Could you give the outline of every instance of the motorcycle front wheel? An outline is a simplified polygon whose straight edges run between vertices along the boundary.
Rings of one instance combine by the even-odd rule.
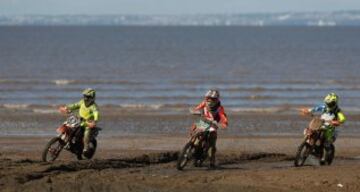
[[[295,157],[294,164],[296,167],[301,166],[303,166],[308,156],[310,155],[312,148],[305,140],[298,148],[298,150]]]
[[[193,144],[190,142],[188,142],[184,147],[179,156],[177,162],[177,169],[179,170],[183,170],[183,169],[186,165],[192,158],[192,156],[194,148]]]
[[[43,151],[42,156],[42,160],[45,162],[51,162],[56,160],[62,150],[65,145],[65,144],[61,138],[59,137],[54,137],[48,142]]]

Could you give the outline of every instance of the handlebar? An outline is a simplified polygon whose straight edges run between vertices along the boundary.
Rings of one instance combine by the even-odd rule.
[[[298,109],[298,110],[300,114],[300,115],[305,116],[312,117],[315,115],[313,113],[308,110],[308,108],[302,108]]]
[[[197,110],[192,109],[194,108],[189,108],[189,110],[190,114],[195,115],[201,116],[201,112]]]
[[[71,113],[71,110],[67,109],[67,107],[65,106],[60,106],[58,109],[61,114],[67,115]]]
[[[205,122],[209,123],[217,128],[223,127],[221,125],[221,124],[215,121],[213,121],[206,119],[200,111],[196,110],[192,109],[194,108],[189,108],[189,110],[190,114],[198,116],[200,116],[201,120],[203,120]]]

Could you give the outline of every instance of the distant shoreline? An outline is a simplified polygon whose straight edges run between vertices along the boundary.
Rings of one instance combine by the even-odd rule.
[[[105,15],[0,15],[0,26],[11,25],[28,25],[71,26],[75,25],[86,26],[91,26],[95,25],[102,26],[322,26],[360,26],[360,10],[353,10],[349,11],[315,12],[290,12],[268,13],[248,13],[226,14],[200,14],[178,15],[120,15],[113,14]]]

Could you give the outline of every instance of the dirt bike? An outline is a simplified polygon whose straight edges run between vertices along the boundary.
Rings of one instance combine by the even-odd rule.
[[[312,155],[319,159],[319,165],[330,165],[333,161],[335,153],[335,147],[332,143],[328,144],[328,147],[325,147],[325,140],[324,131],[326,130],[326,126],[328,126],[328,122],[334,119],[334,116],[325,116],[324,114],[320,116],[314,116],[310,122],[309,127],[304,129],[304,133],[305,137],[303,141],[298,148],[295,158],[294,163],[295,166],[303,166],[307,158]],[[322,161],[323,157],[325,158],[325,161]]]
[[[209,141],[210,129],[201,130],[197,129],[193,129],[190,134],[190,138],[189,140],[185,145],[181,152],[177,161],[177,166],[176,166],[178,170],[183,170],[189,161],[194,160],[194,164],[196,167],[200,167],[205,160],[206,160],[208,156],[209,146]],[[203,121],[209,124],[209,127],[220,127],[217,123],[209,121],[204,118],[202,118]]]
[[[51,162],[56,160],[62,150],[65,149],[76,155],[78,160],[87,159],[91,159],[95,153],[97,146],[97,142],[96,138],[101,128],[97,127],[93,128],[91,131],[89,146],[89,150],[85,153],[83,153],[84,144],[83,143],[83,132],[81,125],[82,119],[70,112],[65,122],[61,126],[56,129],[59,134],[57,137],[53,137],[46,145],[43,151],[42,156],[42,160],[46,162]]]

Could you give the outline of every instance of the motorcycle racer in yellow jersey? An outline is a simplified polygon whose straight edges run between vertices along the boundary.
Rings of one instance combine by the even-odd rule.
[[[88,149],[89,145],[90,136],[92,128],[95,128],[97,123],[99,119],[99,112],[97,104],[95,102],[96,91],[94,89],[88,88],[89,89],[85,89],[82,93],[83,95],[83,99],[82,99],[78,102],[64,106],[59,107],[59,111],[63,113],[68,113],[78,109],[79,113],[79,117],[80,116],[82,120],[82,124],[81,125],[83,129],[84,133],[83,142],[84,142],[84,146],[83,153],[86,153]]]

